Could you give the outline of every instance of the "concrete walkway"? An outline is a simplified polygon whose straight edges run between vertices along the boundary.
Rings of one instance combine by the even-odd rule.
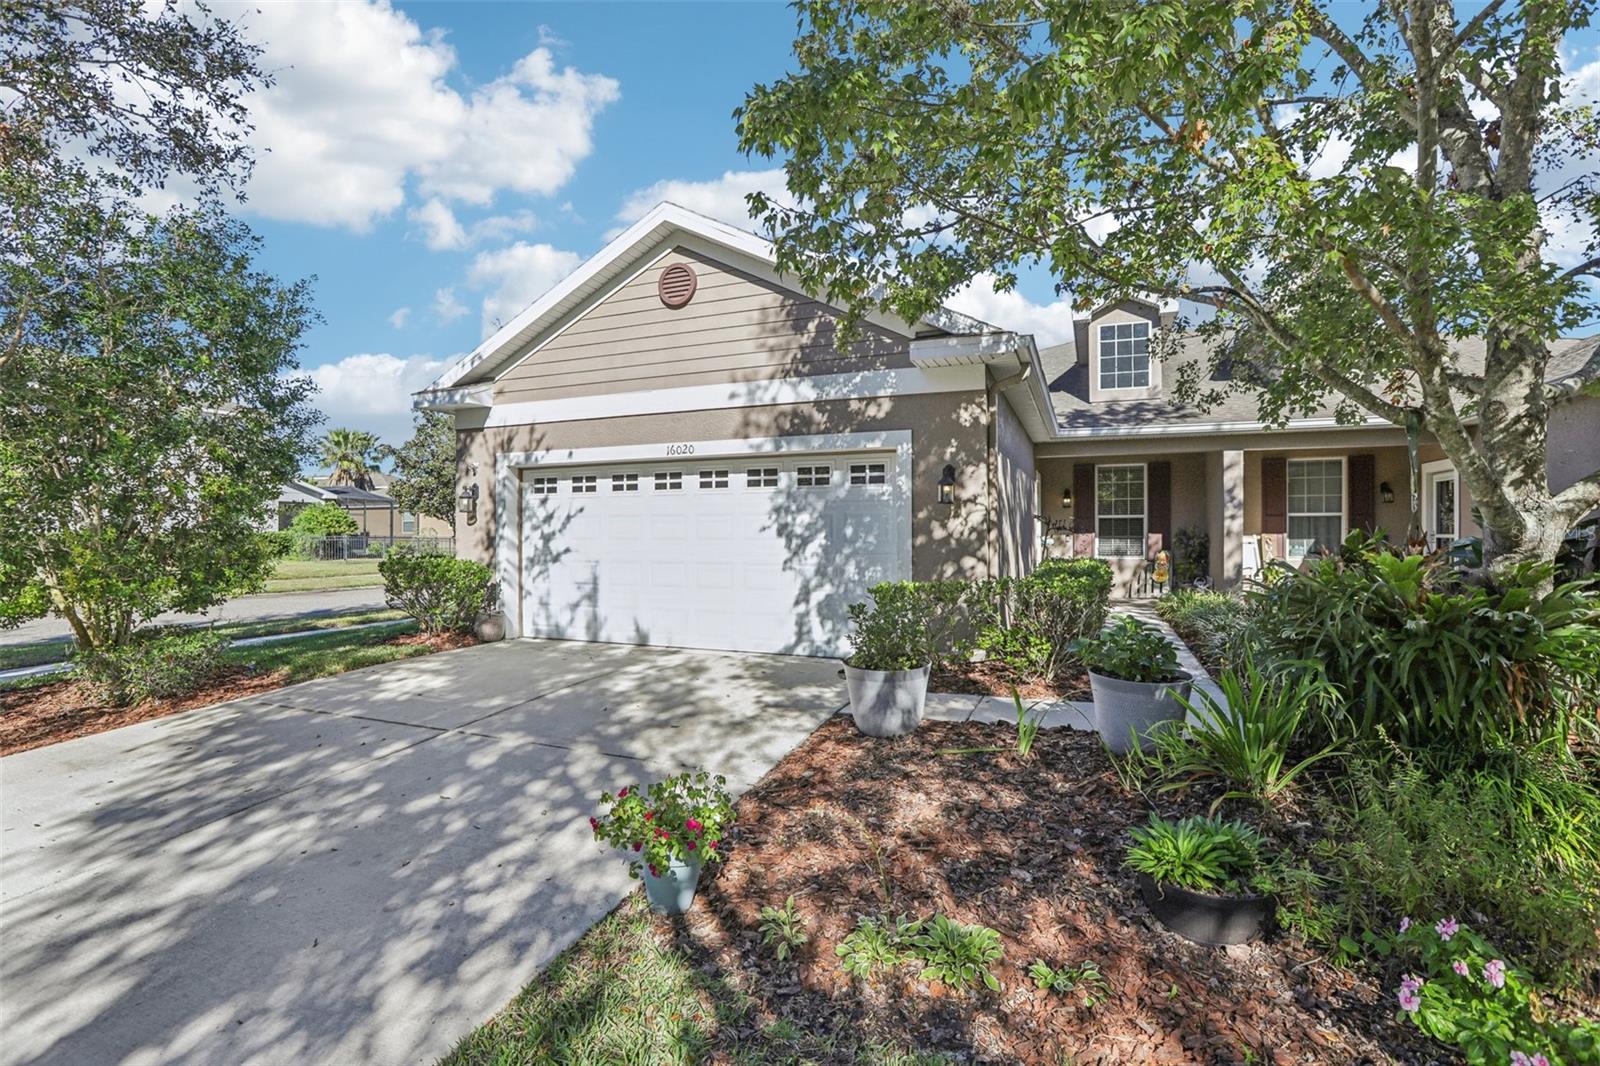
[[[306,592],[266,593],[240,597],[222,604],[204,615],[173,612],[159,617],[154,624],[195,624],[209,622],[249,622],[301,617],[320,617],[366,610],[382,609],[386,606],[382,586]],[[0,632],[0,646],[71,638],[71,627],[60,618],[48,617]]]
[[[499,1008],[545,964],[632,889],[620,857],[595,845],[585,824],[600,791],[700,764],[725,775],[741,791],[845,702],[835,661],[522,640],[387,664],[0,759],[0,1064],[191,1063],[428,1063]]]

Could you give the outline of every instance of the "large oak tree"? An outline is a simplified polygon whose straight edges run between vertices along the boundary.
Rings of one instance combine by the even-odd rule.
[[[780,265],[859,312],[877,304],[914,319],[981,273],[1014,285],[1020,264],[1041,263],[1082,300],[1148,291],[1215,307],[1199,327],[1214,336],[1216,356],[1253,368],[1234,382],[1259,393],[1262,417],[1276,424],[1335,399],[1345,421],[1371,414],[1432,433],[1459,470],[1482,516],[1490,565],[1553,557],[1568,526],[1600,503],[1600,469],[1556,494],[1547,481],[1547,429],[1552,409],[1597,386],[1600,352],[1556,381],[1548,374],[1552,340],[1595,317],[1597,124],[1593,108],[1563,99],[1562,39],[1591,16],[1589,0],[1493,1],[1464,13],[1436,0],[1382,0],[1359,11],[1301,0],[1175,0],[1154,2],[801,0],[796,72],[752,91],[737,116],[746,150],[783,158],[796,209],[755,194],[751,205],[778,237]],[[1206,388],[1187,380],[1184,395],[1204,401]]]

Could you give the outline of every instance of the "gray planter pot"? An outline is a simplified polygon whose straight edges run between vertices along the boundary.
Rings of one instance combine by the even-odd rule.
[[[480,613],[474,624],[474,633],[481,642],[496,642],[505,638],[506,622],[504,614],[498,611]]]
[[[1131,733],[1138,733],[1142,750],[1151,750],[1152,742],[1145,737],[1149,729],[1160,722],[1183,719],[1186,712],[1178,697],[1188,698],[1193,680],[1186,673],[1182,680],[1174,682],[1137,682],[1108,677],[1090,671],[1089,675],[1093,697],[1095,728],[1106,745],[1113,753],[1124,754],[1132,748]]]
[[[648,867],[640,871],[650,908],[660,913],[671,914],[681,914],[687,911],[692,904],[702,867],[700,861],[686,862],[674,859],[666,870],[661,871],[660,876],[652,875]]]
[[[904,735],[913,731],[922,719],[931,669],[930,664],[912,670],[882,671],[859,669],[846,664],[844,668],[852,716],[858,729],[865,734],[876,737],[891,737]]]

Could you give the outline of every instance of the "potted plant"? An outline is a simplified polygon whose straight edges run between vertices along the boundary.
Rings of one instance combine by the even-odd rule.
[[[1189,697],[1192,678],[1179,668],[1175,647],[1156,629],[1124,615],[1094,638],[1077,641],[1073,646],[1089,672],[1096,730],[1111,752],[1124,753],[1133,748],[1136,735],[1140,749],[1149,750],[1153,743],[1147,732],[1162,721],[1181,720],[1185,713],[1183,701]]]
[[[722,861],[721,843],[733,820],[731,800],[725,789],[725,778],[702,771],[680,773],[641,789],[634,784],[600,797],[607,813],[589,820],[595,839],[624,850],[629,855],[630,875],[642,879],[651,908],[666,914],[684,913],[691,904],[704,863]]]
[[[858,729],[869,736],[888,737],[910,734],[921,721],[931,669],[929,621],[912,582],[888,583],[875,586],[870,590],[873,602],[850,605],[852,654],[843,661],[852,716]]]
[[[1127,850],[1127,865],[1136,871],[1145,903],[1166,928],[1200,944],[1225,945],[1242,943],[1261,936],[1273,917],[1275,906],[1272,897],[1252,891],[1252,884],[1261,864],[1263,840],[1255,830],[1241,822],[1194,816],[1173,823],[1153,814],[1147,826],[1132,830],[1133,843]]]

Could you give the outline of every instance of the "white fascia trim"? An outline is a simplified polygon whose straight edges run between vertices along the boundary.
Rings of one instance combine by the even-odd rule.
[[[1056,427],[1056,440],[1111,437],[1172,436],[1201,436],[1245,432],[1290,431],[1306,431],[1332,429],[1399,428],[1386,419],[1370,416],[1360,424],[1341,423],[1334,417],[1323,417],[1292,420],[1284,426],[1277,426],[1257,421],[1245,421],[1137,426]]]
[[[896,491],[904,495],[898,541],[899,572],[909,576],[912,534],[910,501],[913,475],[912,432],[907,430],[694,441],[501,453],[495,457],[495,513],[497,517],[494,553],[496,572],[508,637],[522,637],[522,593],[520,577],[522,521],[520,488],[521,470],[543,466],[564,466],[646,461],[690,461],[694,459],[792,453],[814,453],[894,450],[897,474]],[[693,446],[693,456],[666,455],[669,447]]]
[[[495,404],[487,410],[480,426],[473,418],[462,422],[462,429],[564,422],[680,412],[806,403],[833,400],[970,391],[984,388],[982,367],[927,368],[913,368],[678,387],[557,399]]]
[[[456,388],[420,390],[413,395],[412,408],[416,410],[454,411],[487,408],[492,406],[492,385],[485,384]]]
[[[1017,334],[1009,332],[932,338],[912,341],[910,347],[910,357],[913,363],[922,366],[983,365],[1016,361],[1024,339]]]

